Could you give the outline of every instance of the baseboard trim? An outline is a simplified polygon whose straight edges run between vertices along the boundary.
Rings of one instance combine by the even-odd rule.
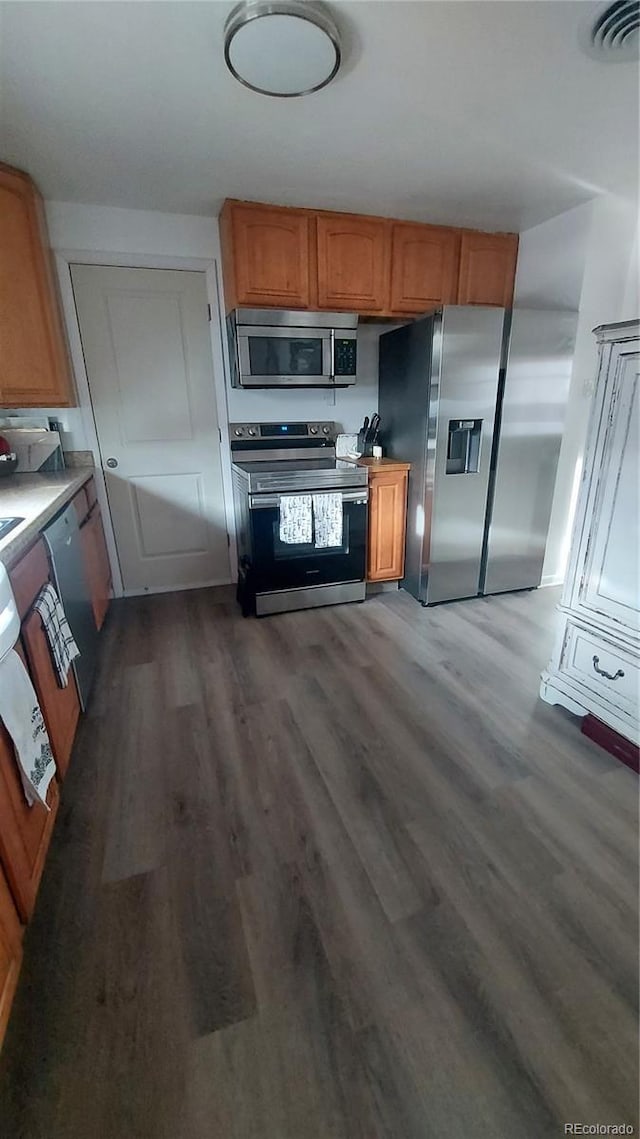
[[[178,584],[161,587],[153,587],[131,590],[124,590],[121,597],[132,597],[143,596],[162,593],[179,592],[189,590],[235,585],[231,579],[227,578],[226,579],[212,580],[186,584]]]
[[[540,588],[552,586],[558,586],[564,584],[564,575],[551,574],[549,575],[543,575],[540,584]]]

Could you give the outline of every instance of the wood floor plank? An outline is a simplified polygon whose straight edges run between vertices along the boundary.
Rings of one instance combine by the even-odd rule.
[[[242,619],[229,589],[214,589],[116,601],[106,626],[95,698],[80,727],[33,922],[26,934],[23,972],[0,1064],[0,1134],[19,1139],[474,1139],[553,1139],[569,1121],[638,1123],[637,783],[632,773],[580,734],[575,717],[538,699],[538,676],[550,653],[558,592],[551,589],[424,609],[402,591],[381,593],[364,604],[293,613],[258,621]]]

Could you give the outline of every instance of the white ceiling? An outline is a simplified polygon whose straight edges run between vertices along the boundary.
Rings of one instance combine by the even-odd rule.
[[[1,4],[2,126],[0,157],[33,173],[46,198],[199,214],[215,214],[225,196],[380,213],[409,218],[520,230],[605,191],[634,193],[638,164],[638,73],[635,63],[608,65],[583,56],[577,41],[579,23],[600,7],[589,0],[468,0],[429,2],[369,1],[332,4],[347,46],[346,61],[336,80],[324,91],[298,99],[280,100],[257,95],[239,85],[225,69],[222,52],[222,25],[233,4],[214,2],[66,2]]]

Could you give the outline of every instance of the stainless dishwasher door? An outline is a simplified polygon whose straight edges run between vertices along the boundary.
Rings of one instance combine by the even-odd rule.
[[[64,608],[71,630],[80,652],[72,666],[75,674],[82,708],[86,709],[96,667],[99,634],[96,628],[81,544],[81,540],[76,511],[73,505],[69,504],[62,513],[45,528],[43,535],[49,548],[56,587]]]

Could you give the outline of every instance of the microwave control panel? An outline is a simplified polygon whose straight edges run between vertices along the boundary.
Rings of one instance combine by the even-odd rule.
[[[355,376],[356,372],[357,354],[357,343],[355,338],[349,338],[336,336],[334,342],[334,362],[335,368],[334,372],[335,376]]]

